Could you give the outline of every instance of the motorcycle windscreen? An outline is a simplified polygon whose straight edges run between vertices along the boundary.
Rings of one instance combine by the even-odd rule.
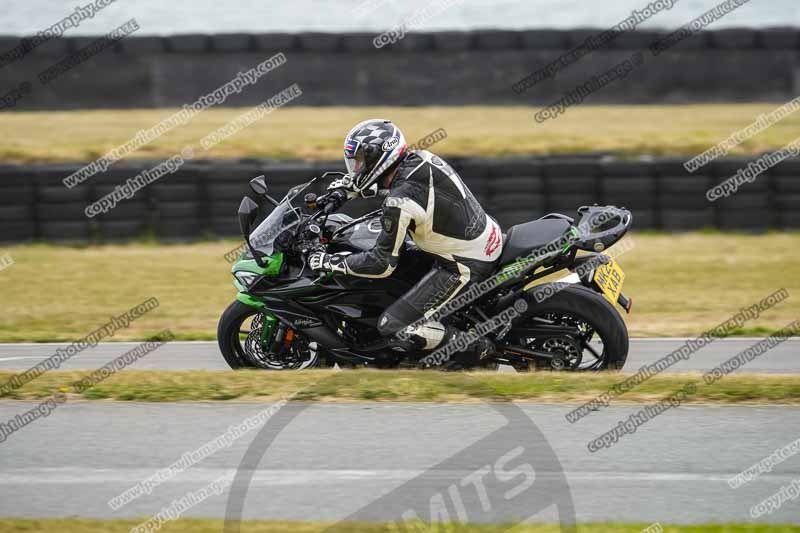
[[[267,256],[275,254],[275,241],[285,231],[290,230],[300,222],[300,213],[296,208],[292,206],[292,200],[296,197],[312,183],[310,182],[293,187],[284,198],[273,210],[255,229],[250,236],[250,241],[255,250]]]

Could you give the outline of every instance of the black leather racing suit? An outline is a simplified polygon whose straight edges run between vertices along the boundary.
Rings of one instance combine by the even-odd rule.
[[[356,276],[377,278],[389,276],[398,263],[406,232],[410,233],[417,247],[438,257],[437,266],[428,273],[402,297],[388,308],[379,318],[378,327],[382,336],[391,336],[403,329],[419,349],[434,349],[444,340],[445,328],[437,321],[424,321],[470,284],[483,280],[490,274],[502,251],[502,232],[497,222],[488,216],[454,169],[438,156],[426,151],[412,151],[401,161],[382,208],[382,230],[375,247],[371,250],[346,256],[345,263],[347,273]]]

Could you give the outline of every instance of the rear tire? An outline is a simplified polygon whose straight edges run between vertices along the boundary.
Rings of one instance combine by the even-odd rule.
[[[572,317],[590,326],[603,343],[602,360],[593,370],[620,370],[625,365],[629,349],[629,339],[626,325],[617,309],[603,296],[591,289],[578,284],[569,284],[540,303],[535,301],[533,288],[525,293],[525,298],[529,306],[522,317],[515,320],[515,325],[521,325],[543,315]],[[534,287],[540,289],[546,285],[556,288],[559,284],[544,284]]]

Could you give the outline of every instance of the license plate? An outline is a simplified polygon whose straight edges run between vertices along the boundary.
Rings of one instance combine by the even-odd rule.
[[[605,296],[612,304],[616,304],[619,296],[621,293],[625,277],[625,274],[617,262],[611,259],[608,264],[602,265],[595,270],[594,279],[595,283],[599,286]]]

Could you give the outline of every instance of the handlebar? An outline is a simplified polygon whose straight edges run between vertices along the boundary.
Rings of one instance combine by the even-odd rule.
[[[326,202],[322,210],[324,214],[329,215],[339,207],[335,201],[329,201],[327,202]]]
[[[322,210],[325,215],[329,214],[341,207],[347,199],[347,192],[343,189],[335,189],[317,199],[317,204],[323,206]]]

